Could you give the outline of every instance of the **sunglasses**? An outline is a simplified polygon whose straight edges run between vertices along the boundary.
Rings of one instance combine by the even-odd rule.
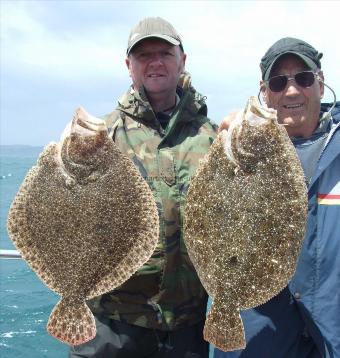
[[[286,87],[289,80],[295,80],[296,84],[302,87],[306,88],[312,86],[314,82],[316,74],[312,71],[303,71],[295,74],[294,76],[290,77],[287,75],[281,75],[272,77],[267,81],[266,82],[272,92],[279,92],[283,91]]]

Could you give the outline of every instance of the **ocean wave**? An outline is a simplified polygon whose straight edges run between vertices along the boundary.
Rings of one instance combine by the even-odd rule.
[[[13,338],[14,335],[20,335],[35,334],[38,332],[36,331],[28,330],[30,331],[14,331],[6,332],[2,334],[0,334],[0,337],[3,338]]]
[[[6,307],[9,308],[16,308],[17,310],[18,306],[16,305],[4,305],[5,309]]]
[[[12,177],[12,175],[13,174],[9,173],[5,175],[0,175],[0,179],[4,179]]]

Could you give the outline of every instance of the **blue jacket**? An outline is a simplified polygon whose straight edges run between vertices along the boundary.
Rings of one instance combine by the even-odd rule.
[[[215,348],[214,358],[306,358],[317,357],[340,358],[340,101],[336,105],[332,112],[332,127],[308,189],[308,218],[305,237],[295,274],[290,283],[282,292],[263,305],[241,312],[241,316],[244,323],[247,345],[244,350],[225,353]],[[329,108],[329,104],[322,104],[321,111],[326,112]]]

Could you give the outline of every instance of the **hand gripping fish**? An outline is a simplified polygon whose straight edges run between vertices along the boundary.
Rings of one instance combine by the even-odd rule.
[[[96,333],[94,317],[84,301],[111,291],[125,281],[143,264],[148,260],[154,250],[158,240],[158,214],[152,192],[129,158],[123,155],[109,137],[104,121],[91,116],[80,107],[75,113],[70,130],[66,132],[61,142],[49,144],[41,154],[36,165],[27,174],[10,208],[8,219],[8,233],[22,256],[45,284],[52,290],[61,295],[61,299],[51,313],[47,327],[48,333],[71,346],[81,344],[94,338]]]
[[[263,304],[281,291],[288,283],[295,271],[298,257],[304,236],[307,211],[307,191],[304,180],[304,174],[295,150],[284,127],[277,122],[275,110],[262,108],[255,97],[251,97],[243,113],[232,123],[228,132],[224,130],[218,136],[200,166],[189,188],[185,216],[185,239],[189,255],[206,290],[213,299],[213,303],[205,324],[204,338],[222,350],[227,351],[245,348],[244,330],[239,311]]]

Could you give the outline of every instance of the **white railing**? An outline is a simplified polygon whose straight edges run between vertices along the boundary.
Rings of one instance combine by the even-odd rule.
[[[16,250],[6,250],[0,249],[0,259],[20,259],[21,257],[20,253]]]

